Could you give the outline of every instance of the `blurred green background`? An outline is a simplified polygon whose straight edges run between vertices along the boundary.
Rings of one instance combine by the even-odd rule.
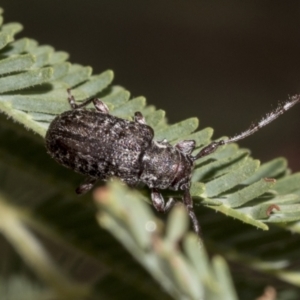
[[[51,1],[29,0],[1,0],[0,4],[5,10],[5,21],[19,21],[26,27],[21,36],[27,36],[38,40],[40,44],[51,44],[58,50],[70,52],[72,62],[92,66],[97,74],[109,68],[114,70],[116,78],[113,84],[120,84],[127,88],[133,96],[144,95],[149,103],[165,110],[171,123],[193,116],[199,117],[201,127],[212,126],[215,130],[215,138],[225,135],[233,135],[247,128],[251,122],[258,119],[281,101],[300,91],[300,1],[259,0],[243,1],[155,0],[151,1],[125,0],[57,0]],[[287,156],[293,171],[300,170],[300,106],[296,106],[274,123],[255,135],[241,142],[240,145],[252,149],[253,156],[265,161],[277,156]]]

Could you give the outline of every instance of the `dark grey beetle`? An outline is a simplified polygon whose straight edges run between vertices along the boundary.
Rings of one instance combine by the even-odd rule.
[[[134,114],[134,121],[129,121],[110,115],[107,106],[97,98],[88,99],[78,105],[75,100],[68,89],[71,110],[63,113],[55,118],[50,125],[46,135],[46,147],[50,155],[60,164],[86,176],[86,181],[76,189],[76,193],[81,194],[91,189],[97,180],[107,180],[112,177],[117,177],[130,186],[134,186],[140,182],[146,184],[151,190],[151,197],[153,204],[157,211],[164,212],[168,211],[176,201],[171,197],[166,204],[159,190],[168,189],[178,191],[183,191],[183,202],[186,207],[193,224],[195,232],[200,236],[200,227],[193,208],[193,203],[190,193],[191,179],[194,161],[213,152],[220,146],[245,138],[272,121],[285,111],[300,101],[300,97],[296,95],[270,113],[259,122],[253,125],[247,130],[231,138],[214,142],[203,148],[194,156],[191,154],[195,147],[195,140],[184,140],[173,146],[165,140],[161,141],[153,141],[154,133],[152,128],[146,124],[144,117],[139,111]],[[89,110],[84,107],[93,102],[96,110]]]

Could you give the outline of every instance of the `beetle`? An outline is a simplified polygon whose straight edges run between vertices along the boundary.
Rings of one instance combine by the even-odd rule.
[[[159,190],[169,189],[176,191],[182,191],[183,195],[182,199],[190,217],[195,231],[200,236],[200,227],[193,208],[193,202],[190,192],[192,171],[196,160],[212,153],[218,148],[223,145],[241,140],[257,131],[261,128],[274,120],[280,115],[300,101],[300,95],[291,96],[288,101],[280,105],[274,110],[267,114],[260,122],[252,124],[249,129],[233,137],[212,142],[200,150],[196,155],[191,155],[195,148],[195,140],[183,140],[173,146],[166,140],[158,141],[154,140],[154,131],[146,122],[141,112],[136,112],[132,121],[122,119],[110,114],[107,105],[97,98],[88,98],[78,105],[68,88],[68,99],[71,109],[57,116],[50,124],[46,134],[46,144],[47,152],[60,164],[86,176],[86,180],[75,190],[79,194],[89,191],[98,180],[106,181],[112,177],[117,177],[130,186],[136,186],[139,182],[147,185],[151,190],[151,198],[153,205],[158,212],[167,212],[175,202],[174,198],[169,198],[166,204]],[[94,103],[95,110],[87,109],[86,105]]]

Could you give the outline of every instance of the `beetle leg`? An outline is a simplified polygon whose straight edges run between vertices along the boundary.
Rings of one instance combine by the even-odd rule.
[[[165,203],[163,198],[160,192],[156,189],[152,189],[151,193],[151,197],[153,205],[157,211],[162,212],[164,212],[165,207]]]
[[[174,205],[177,202],[173,199],[175,198],[169,198],[166,204],[165,203],[164,199],[160,192],[156,189],[152,189],[151,196],[152,201],[153,205],[157,211],[162,212],[164,213],[169,211]]]
[[[134,121],[141,124],[146,124],[145,118],[144,117],[141,112],[135,112],[134,117]]]
[[[79,194],[83,194],[87,192],[91,189],[92,189],[92,188],[98,179],[96,178],[91,177],[87,177],[85,181],[76,189],[76,193]]]
[[[67,89],[68,96],[68,100],[70,105],[72,109],[76,109],[77,108],[77,104],[75,103],[75,99],[73,95],[71,93],[71,89]]]
[[[95,97],[88,98],[81,103],[77,105],[74,97],[71,93],[71,89],[67,89],[68,95],[68,100],[70,105],[73,110],[76,109],[84,107],[93,102],[94,105],[96,110],[103,113],[109,113],[108,107],[107,107],[105,103],[104,103],[100,100],[97,98],[93,98]]]
[[[187,209],[189,215],[192,221],[193,227],[197,235],[201,237],[201,231],[200,226],[193,208],[193,202],[192,198],[188,189],[187,189],[184,191],[183,202]]]
[[[89,98],[85,100],[81,103],[80,104],[76,104],[76,101],[74,97],[71,93],[71,89],[67,89],[68,96],[68,100],[70,105],[73,110],[76,109],[81,108],[87,105],[93,101],[95,99],[93,98]]]
[[[107,114],[109,113],[109,110],[107,106],[104,102],[97,98],[94,98],[93,101],[93,103],[97,111]]]
[[[176,202],[174,198],[169,198],[165,206],[164,212],[168,212],[174,205]]]
[[[179,142],[174,146],[182,152],[188,155],[191,154],[195,147],[195,143],[196,144],[194,140],[184,140]]]

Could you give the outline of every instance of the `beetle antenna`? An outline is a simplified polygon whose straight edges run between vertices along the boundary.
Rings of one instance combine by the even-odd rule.
[[[219,146],[227,144],[241,140],[251,135],[276,119],[281,115],[291,108],[296,104],[300,102],[300,95],[295,95],[291,97],[285,102],[280,103],[276,109],[270,112],[257,123],[253,123],[247,130],[241,133],[229,138],[228,139],[210,143],[209,145],[201,149],[200,152],[193,157],[193,161],[198,159],[214,152]]]
[[[246,137],[251,135],[276,119],[281,115],[291,108],[296,104],[300,102],[300,95],[295,95],[291,97],[284,103],[280,103],[276,109],[270,112],[263,118],[258,122],[257,123],[253,123],[247,130],[224,141],[225,144],[238,141],[243,139]]]

